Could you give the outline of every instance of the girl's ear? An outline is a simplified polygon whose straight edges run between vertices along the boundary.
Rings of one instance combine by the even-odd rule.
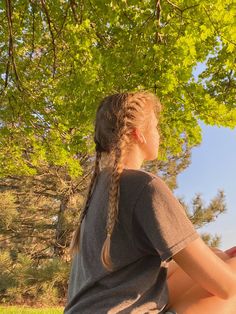
[[[143,140],[145,143],[146,144],[147,143],[145,138],[144,135],[142,135],[143,139]]]
[[[147,143],[146,142],[146,140],[144,136],[139,130],[140,129],[134,128],[132,134],[135,138],[136,139],[142,140],[141,139],[142,137],[143,142]]]

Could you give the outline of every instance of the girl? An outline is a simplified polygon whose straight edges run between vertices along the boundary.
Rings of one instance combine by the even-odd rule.
[[[68,301],[64,310],[64,314],[130,314],[167,313],[190,314],[236,314],[236,258],[232,249],[225,252],[208,247],[201,238],[188,218],[184,209],[167,185],[160,177],[141,169],[144,160],[153,160],[157,158],[159,145],[159,120],[162,106],[157,96],[149,91],[139,91],[137,92],[119,93],[107,96],[101,101],[96,113],[94,140],[96,144],[96,154],[95,167],[88,191],[85,207],[81,210],[79,225],[74,233],[71,246],[73,257],[68,290]]]

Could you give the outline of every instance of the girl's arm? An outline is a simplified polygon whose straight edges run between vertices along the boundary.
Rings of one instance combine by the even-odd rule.
[[[235,263],[235,258],[231,258],[224,254],[224,252],[217,252],[221,254],[221,259],[215,252],[216,249],[209,248],[201,238],[201,236],[190,243],[184,248],[176,253],[173,257],[174,260],[189,277],[203,288],[208,291],[210,295],[214,295],[220,298],[227,300],[231,298],[236,296],[236,274],[234,268],[232,267],[232,263]],[[222,258],[229,258],[225,262]]]
[[[167,280],[179,267],[178,264],[172,259],[168,264],[167,276]]]
[[[228,255],[226,252],[225,252],[215,247],[209,247],[215,254],[223,260],[225,261],[226,260],[230,259],[229,253]]]
[[[209,246],[210,249],[219,257],[223,260],[224,260],[224,261],[229,259],[230,257],[226,252],[222,251],[219,249],[218,248]],[[179,265],[172,259],[168,264],[167,279],[179,268]]]

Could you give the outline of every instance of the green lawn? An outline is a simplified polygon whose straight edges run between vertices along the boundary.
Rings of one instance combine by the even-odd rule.
[[[8,306],[6,307],[0,306],[0,313],[3,314],[42,314],[62,314],[63,312],[63,307],[44,308],[34,308],[24,307]]]

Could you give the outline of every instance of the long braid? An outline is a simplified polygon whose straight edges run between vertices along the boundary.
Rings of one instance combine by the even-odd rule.
[[[127,126],[129,121],[130,114],[129,111],[135,108],[128,108],[126,103],[124,100],[123,106],[120,113],[119,130],[118,136],[119,140],[115,149],[115,159],[113,169],[111,176],[109,195],[108,210],[107,223],[106,230],[107,234],[101,253],[101,259],[103,264],[110,272],[113,268],[113,266],[110,255],[110,249],[111,237],[115,224],[118,220],[119,200],[119,180],[124,167],[123,164],[123,160],[125,156],[125,149],[129,141]],[[124,97],[128,97],[125,93]]]
[[[104,151],[113,161],[113,166],[110,179],[109,196],[107,213],[106,236],[101,253],[101,260],[105,268],[111,271],[113,268],[110,253],[111,236],[116,222],[118,221],[120,177],[124,168],[124,158],[130,145],[130,134],[135,126],[139,124],[135,121],[137,116],[139,117],[153,109],[157,115],[161,109],[161,104],[158,98],[152,93],[148,91],[120,93],[105,97],[98,107],[96,115],[95,131],[94,140],[96,144],[96,152],[95,169],[89,187],[85,205],[80,214],[78,226],[74,233],[70,249],[71,254],[79,250],[80,229],[82,221],[86,214],[89,207],[90,201],[96,181],[97,176],[100,171],[100,161]],[[135,115],[133,111],[136,111]],[[145,119],[140,120],[145,121]]]
[[[86,199],[85,206],[81,208],[78,225],[75,231],[74,232],[69,250],[70,254],[72,255],[78,251],[79,251],[80,247],[79,248],[80,231],[82,222],[87,212],[92,194],[96,181],[96,179],[100,171],[100,170],[101,151],[99,146],[96,146],[96,154],[94,170],[90,183]]]

